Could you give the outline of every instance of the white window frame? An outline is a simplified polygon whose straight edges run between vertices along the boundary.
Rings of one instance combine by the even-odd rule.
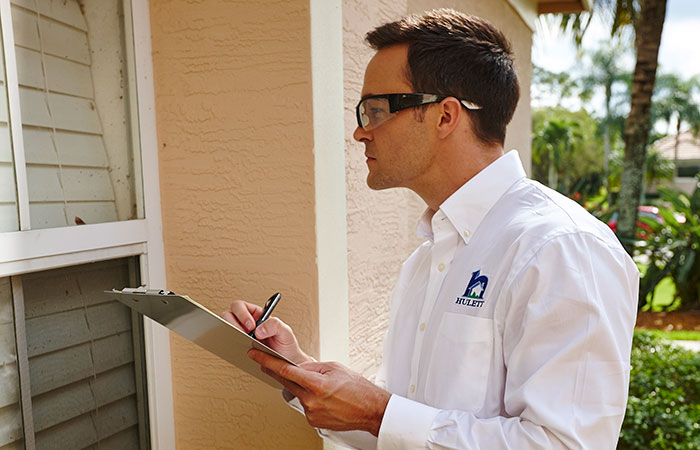
[[[159,181],[154,89],[149,7],[147,0],[123,0],[125,17],[131,17],[133,34],[126,33],[126,45],[134,49],[135,81],[140,137],[141,161],[143,174],[143,195],[145,219],[36,230],[30,230],[29,206],[17,76],[12,26],[10,0],[0,0],[0,16],[6,64],[9,109],[19,210],[20,232],[0,232],[0,278],[44,270],[130,256],[139,256],[141,263],[141,279],[149,287],[166,287],[166,283]],[[148,319],[144,319],[144,332],[151,447],[155,449],[175,449],[172,381],[169,334],[167,329]]]

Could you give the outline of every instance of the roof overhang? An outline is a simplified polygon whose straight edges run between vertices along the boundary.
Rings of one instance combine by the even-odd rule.
[[[574,13],[591,10],[591,6],[592,0],[538,0],[537,5],[537,10],[538,14],[561,13]]]

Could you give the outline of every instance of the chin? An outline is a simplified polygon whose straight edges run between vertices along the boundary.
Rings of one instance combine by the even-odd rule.
[[[382,190],[392,188],[396,186],[388,180],[380,178],[369,173],[366,180],[366,183],[369,188],[373,190]]]

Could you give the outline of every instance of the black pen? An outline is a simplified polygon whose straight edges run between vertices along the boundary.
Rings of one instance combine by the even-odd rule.
[[[255,329],[265,321],[268,319],[281,297],[281,293],[276,293],[270,297],[265,304],[263,310],[261,317],[257,320],[254,328],[248,335],[253,338],[255,338]]]

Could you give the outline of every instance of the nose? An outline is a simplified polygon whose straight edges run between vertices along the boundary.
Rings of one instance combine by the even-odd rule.
[[[355,130],[353,134],[353,137],[356,141],[361,142],[368,142],[372,140],[372,136],[371,132],[369,132],[358,126]]]

